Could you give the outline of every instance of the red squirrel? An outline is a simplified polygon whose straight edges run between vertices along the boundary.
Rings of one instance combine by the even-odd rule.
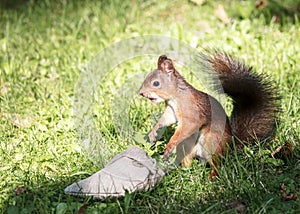
[[[177,157],[183,166],[190,166],[195,155],[211,164],[212,170],[209,177],[218,176],[217,169],[217,165],[218,159],[224,155],[224,153],[234,138],[236,142],[250,142],[256,140],[263,140],[271,136],[273,130],[275,125],[275,115],[277,110],[275,102],[276,98],[273,85],[261,75],[254,73],[251,68],[236,60],[228,54],[216,51],[199,55],[199,63],[203,63],[203,67],[209,70],[207,72],[215,72],[220,81],[225,93],[233,99],[233,109],[229,120],[223,108],[219,102],[211,96],[203,92],[196,89],[185,80],[176,70],[171,59],[164,55],[160,56],[158,60],[157,69],[148,74],[139,91],[139,94],[153,102],[160,102],[165,101],[165,110],[158,122],[149,134],[150,143],[156,141],[157,129],[177,123],[177,127],[172,137],[164,149],[164,160],[167,160],[176,146]]]

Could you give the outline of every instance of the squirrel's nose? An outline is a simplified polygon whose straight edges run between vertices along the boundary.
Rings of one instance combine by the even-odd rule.
[[[144,96],[142,90],[139,90],[139,95]]]
[[[142,86],[139,90],[139,95],[144,96],[144,91],[143,93]]]

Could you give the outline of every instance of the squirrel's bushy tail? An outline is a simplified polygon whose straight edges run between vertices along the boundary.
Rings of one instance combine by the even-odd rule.
[[[233,99],[233,108],[231,116],[231,124],[233,135],[243,141],[250,141],[254,139],[262,140],[267,138],[272,135],[275,124],[275,116],[278,110],[276,102],[277,96],[275,88],[271,83],[264,75],[253,73],[252,68],[247,66],[243,63],[236,60],[226,53],[216,51],[209,54],[203,54],[201,57],[210,68],[217,73],[222,86],[225,93]]]

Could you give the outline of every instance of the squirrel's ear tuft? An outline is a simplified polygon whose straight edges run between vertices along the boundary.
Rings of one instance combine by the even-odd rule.
[[[157,67],[158,65],[157,69],[160,70],[161,70],[161,64],[167,59],[168,59],[166,55],[162,55],[158,58]]]
[[[161,69],[162,71],[168,73],[166,74],[170,74],[174,72],[175,70],[174,66],[173,65],[172,60],[168,59],[167,59],[162,63],[161,64]]]

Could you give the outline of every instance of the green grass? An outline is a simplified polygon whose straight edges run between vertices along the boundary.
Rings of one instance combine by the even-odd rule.
[[[300,132],[300,28],[298,14],[290,4],[299,5],[299,1],[288,1],[280,7],[274,5],[277,1],[269,1],[270,5],[262,11],[255,10],[253,1],[228,1],[227,3],[208,1],[203,5],[196,5],[188,1],[74,1],[15,1],[1,3],[0,14],[0,187],[0,212],[6,213],[76,213],[83,205],[87,205],[86,212],[117,213],[232,213],[237,212],[229,205],[235,202],[245,207],[247,213],[296,213],[300,211],[300,156],[299,152]],[[72,104],[75,94],[75,87],[82,71],[98,52],[115,42],[134,36],[152,34],[168,36],[179,39],[198,49],[205,47],[222,49],[243,60],[254,67],[256,71],[268,74],[278,86],[282,99],[280,103],[281,111],[278,117],[278,126],[274,140],[249,146],[244,153],[230,152],[220,169],[220,179],[213,183],[207,179],[210,169],[195,163],[188,169],[179,168],[169,174],[153,189],[147,192],[130,194],[118,200],[95,201],[90,198],[83,199],[66,195],[62,192],[66,186],[88,176],[101,169],[101,164],[94,164],[79,145],[72,114]],[[120,90],[134,74],[151,72],[155,65],[155,57],[139,57],[120,64],[103,79],[96,98],[93,114],[98,130],[107,144],[107,160],[128,146],[132,140],[119,135],[115,126],[112,105]],[[132,128],[140,134],[146,134],[153,125],[153,114],[158,114],[163,106],[155,106],[135,96],[129,112]],[[223,4],[232,22],[226,25],[217,19],[215,10],[219,3]],[[274,150],[284,144],[292,145],[293,150],[287,154],[272,156]],[[296,200],[284,201],[281,192],[281,183],[286,185],[287,194],[294,193],[299,196]],[[183,76],[195,83],[197,79],[184,70]],[[280,19],[278,23],[272,18],[275,13]],[[155,151],[162,151],[161,144]],[[149,146],[139,145],[149,150]]]

